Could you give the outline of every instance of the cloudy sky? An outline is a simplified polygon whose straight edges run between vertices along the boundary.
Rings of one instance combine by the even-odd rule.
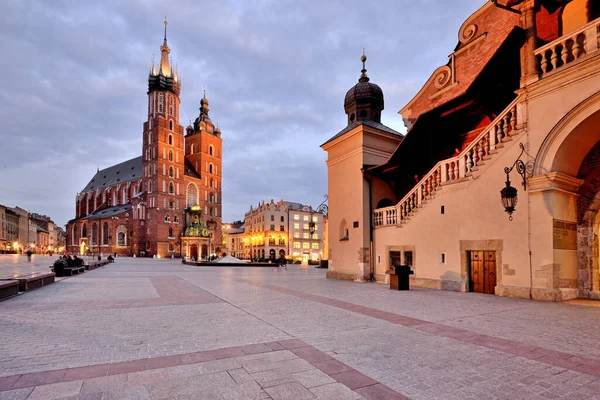
[[[438,66],[445,64],[457,41],[457,32],[463,21],[486,1],[482,0],[381,0],[374,2],[347,0],[185,0],[171,1],[139,0],[4,0],[0,20],[0,40],[3,49],[0,61],[0,204],[20,207],[50,216],[61,226],[74,217],[75,197],[96,171],[141,154],[142,125],[146,115],[147,78],[152,55],[159,57],[165,13],[168,19],[168,43],[182,79],[181,123],[196,118],[203,87],[207,90],[212,120],[219,123],[224,141],[223,220],[242,219],[249,206],[262,200],[283,199],[318,205],[327,191],[326,155],[319,146],[347,125],[342,103],[346,91],[357,82],[361,70],[360,57],[364,46],[368,58],[367,67],[371,80],[382,87],[386,99],[382,123],[405,132],[398,110],[410,100]]]

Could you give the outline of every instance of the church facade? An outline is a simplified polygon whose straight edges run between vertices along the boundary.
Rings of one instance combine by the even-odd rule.
[[[147,118],[143,125],[142,155],[97,172],[77,196],[75,204],[76,217],[67,224],[67,252],[79,254],[113,254],[166,257],[203,257],[220,251],[222,217],[222,134],[209,117],[209,103],[205,95],[200,101],[200,113],[192,125],[185,128],[179,123],[181,80],[169,57],[170,49],[167,44],[167,24],[165,20],[165,34],[158,66],[153,60],[148,79],[148,103]]]
[[[447,64],[439,67],[412,100],[399,111],[409,131],[403,136],[380,123],[384,92],[367,78],[365,66],[358,84],[351,88],[344,101],[349,125],[321,146],[328,154],[329,204],[329,278],[389,282],[389,270],[397,265],[409,265],[413,268],[412,284],[423,287],[557,301],[579,298],[600,298],[600,98],[600,8],[595,0],[502,0],[486,3],[463,23],[458,32],[458,43]]]

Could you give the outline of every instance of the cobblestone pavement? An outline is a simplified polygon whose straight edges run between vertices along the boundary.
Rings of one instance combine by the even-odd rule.
[[[117,263],[23,294],[0,303],[0,399],[111,399],[116,398],[139,399],[399,399],[407,397],[413,399],[600,399],[600,308],[571,304],[545,303],[483,295],[416,289],[406,292],[391,291],[384,285],[325,280],[323,270],[299,267],[275,268],[206,268],[185,266],[176,261],[118,258]]]

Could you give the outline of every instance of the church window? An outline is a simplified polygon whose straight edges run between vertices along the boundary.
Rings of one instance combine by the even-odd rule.
[[[169,166],[169,177],[173,178],[174,176],[174,170],[172,166]]]
[[[198,190],[195,184],[193,183],[189,183],[187,187],[186,193],[186,197],[187,207],[191,207],[198,204]]]
[[[103,238],[102,243],[104,245],[108,245],[109,235],[109,229],[108,224],[106,221],[103,225],[102,234]]]
[[[173,161],[173,153],[170,149],[169,151],[169,155],[168,159],[169,161]]]
[[[169,209],[173,210],[174,208],[174,202],[173,200],[169,200]]]
[[[214,193],[210,193],[209,197],[209,201],[210,203],[214,203],[215,202],[215,198]]]
[[[174,234],[173,229],[172,227],[169,227],[169,231],[168,232],[169,238],[174,238]]]
[[[177,224],[178,223],[179,223],[178,217],[176,216],[174,216],[173,221],[173,222]]]
[[[164,219],[164,222],[168,223],[170,222],[170,218],[169,215],[166,215]]]
[[[72,230],[72,245],[76,245],[77,243],[77,232],[76,225],[73,225]]]
[[[212,189],[213,185],[213,178],[210,178],[209,183],[210,181],[209,185]]]
[[[212,174],[213,172],[213,164],[211,164],[213,163],[209,164],[209,170],[208,172]]]
[[[148,121],[148,128],[151,129],[152,127],[152,121],[151,117]],[[151,139],[151,136],[150,137]]]
[[[174,186],[172,182],[170,182],[169,185],[169,194],[174,194]]]
[[[159,95],[159,113],[161,113],[163,112],[164,104],[164,95],[165,94],[161,93]]]
[[[93,223],[92,228],[92,238],[91,242],[93,245],[97,245],[98,235],[98,227],[96,223]]]
[[[125,246],[126,244],[126,237],[124,232],[119,232],[118,235],[118,246]]]
[[[170,100],[169,103],[169,111],[170,115],[174,115],[173,99],[170,95],[169,100]],[[171,123],[172,125],[172,122]]]
[[[168,141],[169,145],[173,145],[173,136],[171,135],[168,136]],[[171,121],[170,120],[171,128],[172,130],[172,126],[173,122]]]
[[[213,156],[211,155],[213,155],[213,147],[211,144],[209,147],[209,155]]]
[[[82,228],[82,232],[81,237],[83,238],[87,238],[87,225],[85,224],[83,224]]]

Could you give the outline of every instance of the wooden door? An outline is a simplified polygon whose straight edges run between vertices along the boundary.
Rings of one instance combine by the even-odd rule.
[[[483,251],[470,251],[470,291],[478,293],[484,293],[484,275],[483,260],[484,256]]]
[[[484,254],[483,266],[484,274],[484,293],[489,294],[495,294],[496,278],[496,251],[485,251]]]
[[[495,294],[496,278],[496,255],[495,251],[470,251],[470,291],[480,293]]]

